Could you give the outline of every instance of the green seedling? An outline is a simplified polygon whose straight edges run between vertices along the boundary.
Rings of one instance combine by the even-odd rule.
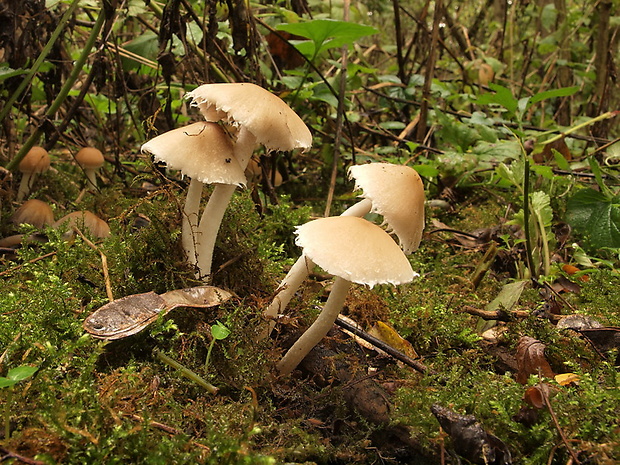
[[[230,330],[223,324],[219,321],[215,321],[217,323],[211,326],[211,331],[212,339],[210,344],[208,350],[205,363],[205,371],[208,368],[212,351],[213,348],[217,340],[223,340],[227,338],[230,334]]]
[[[12,402],[13,390],[14,385],[32,376],[38,369],[38,367],[23,365],[9,370],[6,377],[0,377],[0,388],[6,388],[7,392],[4,414],[4,421],[5,427],[4,438],[8,440],[10,433],[10,410]]]

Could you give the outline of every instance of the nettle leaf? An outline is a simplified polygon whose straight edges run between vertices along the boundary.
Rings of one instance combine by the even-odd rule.
[[[489,88],[494,92],[480,95],[476,101],[476,103],[481,105],[496,104],[502,106],[511,113],[515,113],[518,106],[518,101],[514,97],[509,89],[497,84],[489,84]]]
[[[291,41],[299,51],[309,58],[314,58],[324,51],[333,48],[341,47],[352,43],[362,37],[374,34],[379,31],[373,27],[342,21],[323,19],[317,19],[305,22],[282,24],[278,25],[276,29],[281,30],[309,39],[309,41]]]
[[[604,247],[616,248],[620,247],[620,194],[610,198],[600,192],[593,189],[587,188],[579,191],[568,200],[567,207],[567,222],[575,228],[588,236],[592,246],[597,248]]]

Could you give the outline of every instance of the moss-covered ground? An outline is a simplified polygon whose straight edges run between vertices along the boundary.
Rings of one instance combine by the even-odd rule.
[[[329,289],[330,278],[318,269],[292,302],[287,315],[272,338],[260,341],[261,313],[299,251],[294,245],[294,227],[321,213],[321,206],[283,195],[260,213],[249,189],[236,193],[218,240],[212,284],[233,292],[234,299],[211,309],[178,308],[132,337],[107,343],[87,335],[81,325],[86,316],[108,302],[102,254],[114,298],[151,291],[158,293],[201,284],[183,258],[179,230],[184,184],[152,175],[147,164],[144,171],[148,189],[134,181],[122,189],[104,185],[98,194],[86,193],[77,203],[82,178],[61,158],[36,186],[35,195],[52,203],[57,218],[70,209],[88,209],[108,220],[113,234],[93,248],[79,236],[67,242],[51,229],[43,231],[47,240],[29,242],[2,258],[0,274],[0,375],[17,366],[38,366],[37,373],[12,387],[0,390],[0,415],[11,433],[0,442],[4,453],[31,459],[35,463],[100,464],[123,463],[206,463],[221,464],[300,463],[457,463],[451,442],[431,412],[433,403],[476,418],[486,430],[502,440],[517,464],[568,463],[571,448],[583,463],[613,463],[620,459],[620,442],[617,349],[596,347],[573,330],[561,329],[537,310],[556,301],[557,312],[591,315],[605,327],[620,327],[618,287],[620,275],[609,267],[589,271],[587,281],[565,275],[556,264],[553,273],[578,284],[579,291],[552,295],[528,283],[513,310],[524,310],[528,316],[510,318],[498,341],[490,342],[479,335],[480,318],[463,311],[470,307],[484,309],[507,283],[514,282],[519,254],[504,247],[476,290],[470,282],[489,242],[470,244],[456,240],[454,232],[435,232],[434,220],[461,231],[501,227],[502,199],[465,192],[467,200],[453,205],[449,211],[429,208],[426,234],[420,249],[409,259],[421,278],[400,288],[354,286],[343,312],[369,329],[378,320],[389,324],[411,344],[429,371],[423,374],[369,348],[354,357],[336,346],[334,363],[365,373],[389,406],[387,422],[363,414],[347,399],[349,385],[336,376],[324,378],[307,368],[280,379],[274,368],[290,335],[312,322]],[[524,385],[516,381],[517,343],[525,335],[545,344],[545,356],[554,374],[574,373],[578,380],[562,386],[553,379],[531,374]],[[159,350],[220,389],[214,396],[155,356]],[[526,402],[527,387],[548,386],[548,406],[533,407]],[[219,321],[231,330],[230,337],[215,342],[208,366],[204,365],[211,338],[210,327]],[[3,221],[3,236],[18,231],[8,221]],[[334,203],[335,213],[344,208],[350,195]],[[388,447],[380,436],[401,433]],[[3,204],[2,217],[8,220],[14,206]]]

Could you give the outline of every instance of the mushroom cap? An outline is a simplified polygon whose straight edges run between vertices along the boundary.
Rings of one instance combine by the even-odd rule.
[[[218,124],[209,122],[198,122],[166,132],[154,138],[142,145],[141,151],[153,154],[155,160],[165,162],[169,168],[180,170],[183,174],[204,183],[217,183],[237,185],[245,185],[246,179],[244,173],[233,153],[233,144],[231,139]]]
[[[92,147],[84,147],[78,151],[75,157],[76,162],[85,170],[95,170],[99,168],[103,165],[105,160],[103,154],[99,149]]]
[[[41,173],[47,171],[50,165],[50,158],[47,151],[43,147],[37,146],[33,146],[19,163],[19,170],[23,173]]]
[[[188,93],[187,97],[192,99],[192,105],[197,106],[207,121],[225,121],[233,125],[244,127],[256,137],[258,143],[262,144],[270,151],[287,151],[299,148],[306,150],[310,148],[312,143],[312,136],[308,128],[298,115],[280,98],[259,86],[249,83],[219,83],[215,84],[205,84]]]
[[[107,238],[110,234],[110,229],[107,223],[91,212],[87,211],[77,211],[66,215],[55,222],[52,226],[57,229],[62,228],[70,237],[73,233],[73,227],[88,229],[91,235],[98,238]]]
[[[393,239],[380,227],[362,218],[350,216],[319,218],[296,228],[296,244],[303,248],[304,254],[315,263],[331,274],[353,282],[370,286],[386,283],[396,285],[409,282],[416,276],[406,256]]]
[[[36,199],[32,199],[23,203],[14,213],[11,218],[11,221],[16,224],[22,224],[24,223],[33,225],[37,228],[41,228],[46,225],[51,225],[54,221],[54,215],[50,206],[45,202]]]
[[[404,252],[408,254],[417,249],[420,243],[424,226],[424,205],[425,197],[423,184],[417,172],[411,167],[386,163],[371,163],[362,165],[350,166],[349,171],[349,177],[355,179],[355,188],[363,191],[360,197],[370,200],[372,204],[371,212],[381,215],[389,229],[395,233]]]

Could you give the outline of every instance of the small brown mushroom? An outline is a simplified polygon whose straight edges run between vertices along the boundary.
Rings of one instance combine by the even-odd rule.
[[[63,239],[70,239],[74,234],[74,228],[79,228],[82,230],[88,230],[93,237],[104,239],[110,235],[110,229],[107,223],[94,214],[88,211],[78,211],[66,215],[54,223],[52,226],[56,229],[63,230]]]
[[[97,185],[96,174],[97,170],[103,166],[105,160],[103,154],[99,149],[92,147],[85,147],[78,151],[75,157],[76,162],[81,166],[88,180],[88,188],[91,190],[97,190]]]
[[[54,221],[54,215],[50,206],[45,202],[36,199],[32,199],[23,203],[15,212],[11,217],[11,221],[16,225],[23,224],[30,224],[38,228],[42,228],[47,225],[51,225]]]
[[[23,175],[17,193],[16,199],[19,203],[24,199],[29,192],[32,185],[37,174],[47,171],[50,165],[50,158],[47,151],[42,147],[36,146],[31,148],[19,164],[18,167]]]

